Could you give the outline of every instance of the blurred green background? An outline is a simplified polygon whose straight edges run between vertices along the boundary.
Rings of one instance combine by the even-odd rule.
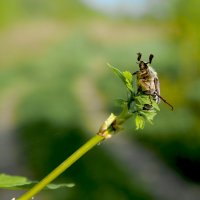
[[[55,199],[62,200],[100,200],[148,200],[199,199],[200,191],[200,117],[200,55],[200,1],[174,0],[163,1],[155,0],[110,0],[106,1],[90,0],[77,1],[51,0],[0,0],[0,171],[4,173],[26,176],[32,179],[40,180],[95,133],[101,124],[108,116],[110,112],[119,112],[114,103],[114,99],[125,97],[124,87],[107,66],[107,62],[123,70],[129,70],[133,72],[137,70],[136,57],[136,52],[142,52],[145,61],[152,52],[155,57],[152,65],[159,74],[161,85],[161,94],[176,108],[172,113],[165,103],[160,104],[161,111],[155,119],[153,126],[147,124],[144,130],[136,131],[133,121],[128,122],[123,133],[104,143],[97,146],[56,180],[58,182],[73,182],[77,185],[71,189],[62,189],[55,191],[42,191],[36,199],[51,200]],[[0,190],[0,199],[10,199],[22,193],[18,191],[10,191]]]

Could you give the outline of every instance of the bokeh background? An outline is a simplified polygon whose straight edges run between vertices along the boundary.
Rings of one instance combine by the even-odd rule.
[[[77,200],[81,199],[88,200],[191,200],[200,199],[200,117],[200,23],[199,0],[100,0],[84,0],[80,1],[66,0],[0,0],[0,172],[16,175],[26,176],[34,180],[40,180],[83,143],[96,133],[99,127],[112,111],[116,113],[120,111],[115,107],[114,99],[126,97],[124,87],[107,66],[107,62],[123,70],[129,70],[133,72],[137,70],[136,57],[136,52],[142,52],[145,61],[151,53],[155,54],[153,65],[159,75],[161,84],[161,94],[176,108],[172,113],[165,103],[160,104],[161,111],[154,121],[154,125],[146,125],[144,130],[136,131],[133,120],[126,124],[125,129],[122,133],[99,145],[82,158],[55,181],[59,182],[73,182],[77,185],[71,189],[61,189],[54,191],[43,191],[34,199],[51,200]],[[19,196],[22,191],[14,191],[0,190],[0,199],[4,200]]]

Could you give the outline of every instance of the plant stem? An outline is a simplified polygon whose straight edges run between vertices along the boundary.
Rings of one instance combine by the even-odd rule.
[[[62,163],[50,173],[42,180],[31,189],[24,194],[20,197],[19,196],[18,200],[27,200],[31,198],[36,194],[41,191],[44,187],[56,178],[68,168],[74,163],[87,152],[100,142],[105,139],[105,137],[98,135],[93,136],[90,140],[83,145],[69,157]]]

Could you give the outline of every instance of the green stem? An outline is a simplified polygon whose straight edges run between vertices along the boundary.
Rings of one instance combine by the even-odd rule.
[[[76,151],[62,163],[49,174],[42,180],[31,189],[24,194],[20,197],[19,196],[18,200],[27,200],[31,198],[36,194],[41,191],[44,187],[56,178],[68,168],[74,163],[87,152],[100,142],[105,139],[105,137],[98,135],[96,135],[93,137]]]

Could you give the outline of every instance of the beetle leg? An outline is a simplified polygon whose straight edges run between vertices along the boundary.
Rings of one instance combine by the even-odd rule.
[[[156,92],[155,92],[158,98],[158,103],[160,103],[160,96],[159,98],[160,92],[160,84],[158,78],[154,78],[154,83]]]
[[[132,75],[136,75],[139,71],[135,71],[137,72],[132,73]]]
[[[155,92],[156,95],[165,103],[169,106],[170,106],[172,111],[174,110],[174,107],[169,103],[161,96],[157,93]]]

